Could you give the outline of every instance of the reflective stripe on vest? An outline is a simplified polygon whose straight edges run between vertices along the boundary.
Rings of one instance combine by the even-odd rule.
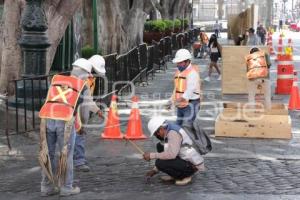
[[[78,131],[80,131],[82,127],[82,123],[80,115],[80,105],[77,110],[77,113],[75,117],[75,129],[77,133],[81,133]],[[93,95],[94,90],[95,88],[95,84],[96,78],[94,77],[89,77],[86,81],[86,83],[90,90],[91,95]]]
[[[264,78],[268,76],[267,62],[266,64],[265,53],[262,51],[258,51],[260,52],[256,52],[245,57],[247,65],[247,79]]]
[[[93,95],[95,87],[95,83],[96,79],[95,77],[89,77],[87,80],[87,86],[89,87],[91,95]]]
[[[61,120],[66,121],[70,121],[72,118],[80,95],[85,85],[84,81],[76,77],[71,76],[55,75],[52,79],[51,85],[48,91],[47,98],[45,103],[42,107],[39,113],[40,118],[51,119]]]
[[[278,63],[278,65],[293,65],[293,61],[277,61]]]
[[[185,91],[187,87],[187,77],[190,73],[194,71],[198,72],[198,68],[195,64],[188,68],[190,69],[185,69],[185,70],[181,72],[178,69],[176,72],[174,77],[175,95],[175,101],[182,97],[182,96]],[[181,107],[185,107],[188,105],[188,101],[184,101],[186,102],[182,102],[178,105],[177,106],[181,108]],[[194,94],[199,95],[200,93],[200,85],[199,87],[199,91],[195,91]],[[199,80],[200,82],[200,77]]]

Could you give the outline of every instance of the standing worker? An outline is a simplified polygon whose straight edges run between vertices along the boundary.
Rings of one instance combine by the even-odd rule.
[[[102,113],[100,109],[96,104],[91,98],[84,98],[83,103],[80,107],[80,119],[82,126],[76,128],[76,136],[74,152],[74,166],[76,170],[84,172],[88,172],[90,171],[90,167],[88,165],[85,154],[85,143],[87,131],[85,125],[88,124],[88,121],[90,117],[90,112],[97,113],[100,118],[103,118]],[[92,63],[94,71],[101,76],[104,76],[106,71],[105,70],[105,61],[103,57],[99,55],[94,55],[88,60]],[[86,79],[84,78],[87,82],[89,88],[90,89],[85,91],[90,94],[83,96],[87,97],[89,97],[93,95],[94,88],[95,84],[95,79],[92,75]]]
[[[263,89],[264,91],[265,103],[264,101],[265,109],[271,109],[271,86],[269,78],[269,70],[271,66],[269,55],[258,48],[256,47],[255,47],[250,50],[250,54],[249,55],[245,57],[247,66],[247,77],[249,81],[248,82],[248,100],[252,108],[255,108],[255,97],[257,89]]]
[[[177,69],[175,73],[174,80],[174,88],[171,102],[173,102],[177,108],[177,119],[176,123],[179,125],[183,125],[183,122],[191,124],[193,123],[199,110],[200,100],[200,79],[199,72],[196,66],[191,64],[191,60],[192,56],[190,52],[186,49],[179,49],[176,53],[172,63],[177,63]]]
[[[72,63],[73,67],[71,72],[71,76],[59,75],[55,75],[53,78],[50,86],[45,104],[41,108],[39,115],[41,119],[41,131],[40,129],[41,141],[39,159],[42,169],[41,196],[48,196],[60,193],[61,196],[66,196],[78,194],[80,193],[80,187],[73,187],[73,156],[76,133],[75,128],[75,117],[78,113],[78,109],[83,101],[83,96],[88,99],[92,100],[85,80],[91,75],[91,71],[93,66],[91,62],[85,59],[81,58]],[[55,159],[57,144],[60,152],[60,159]]]
[[[156,136],[162,143],[157,143],[157,153],[151,153],[147,152],[143,154],[143,158],[147,161],[150,161],[152,159],[156,159],[155,164],[155,168],[147,173],[147,177],[152,177],[160,171],[165,173],[169,176],[163,176],[160,178],[164,181],[175,181],[175,185],[185,185],[191,182],[192,176],[198,171],[204,171],[204,160],[202,156],[196,150],[193,146],[193,142],[184,129],[177,125],[172,123],[167,122],[163,117],[157,116],[150,119],[148,126],[151,136]]]

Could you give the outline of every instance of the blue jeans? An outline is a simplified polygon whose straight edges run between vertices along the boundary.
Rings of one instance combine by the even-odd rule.
[[[200,104],[200,100],[199,99],[197,100],[191,100],[189,101],[189,105],[183,108],[177,108],[177,115],[176,124],[180,125],[180,127],[183,123],[192,124],[194,120],[195,120],[198,113]]]
[[[75,167],[86,164],[87,163],[85,155],[85,134],[78,134],[77,132],[76,136],[74,152],[74,165]]]
[[[46,139],[47,137],[47,141],[52,170],[53,176],[56,172],[57,164],[57,159],[55,159],[55,155],[56,145],[58,145],[58,151],[61,151],[63,147],[64,137],[64,133],[65,121],[59,120],[47,120],[46,130],[47,134]],[[75,139],[76,136],[75,129],[73,126],[72,130],[68,143],[67,167],[66,174],[66,179],[63,187],[67,189],[72,189],[73,183],[73,158]],[[45,187],[50,187],[50,183],[46,175],[42,172],[42,180],[41,185]]]
[[[208,52],[207,48],[208,50],[208,46],[205,44],[204,43],[201,47],[200,52],[200,57],[202,58],[205,52]]]

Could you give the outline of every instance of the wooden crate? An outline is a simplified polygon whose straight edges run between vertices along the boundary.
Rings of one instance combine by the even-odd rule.
[[[231,104],[224,105],[224,109],[222,113],[220,113],[216,120],[215,125],[215,136],[220,137],[235,137],[258,138],[288,139],[291,139],[291,120],[288,114],[287,108],[282,104],[276,104],[272,105],[272,109],[267,111],[246,109],[243,104]]]
[[[248,93],[248,89],[247,84],[248,80],[246,76],[246,69],[245,56],[248,55],[251,48],[250,46],[223,46],[222,51],[222,94],[246,94]],[[267,47],[263,46],[262,46],[258,48],[260,48],[265,51],[267,52],[268,51]],[[261,91],[257,91],[258,94]]]

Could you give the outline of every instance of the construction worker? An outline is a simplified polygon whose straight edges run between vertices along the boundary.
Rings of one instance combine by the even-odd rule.
[[[53,78],[50,86],[45,104],[41,108],[39,115],[41,119],[41,130],[40,128],[41,141],[39,157],[40,164],[42,169],[41,196],[46,196],[53,195],[58,193],[62,196],[74,195],[80,193],[80,187],[73,187],[73,156],[76,133],[75,128],[75,116],[78,115],[78,109],[84,100],[92,102],[92,98],[91,96],[85,80],[91,75],[91,71],[93,66],[91,62],[85,59],[81,58],[72,63],[73,67],[70,76],[60,75],[55,75]],[[60,158],[55,160],[55,154],[57,144],[60,152]],[[102,115],[101,110],[96,111]]]
[[[161,142],[157,143],[157,153],[151,153],[147,152],[143,154],[143,158],[147,161],[150,161],[152,159],[156,159],[155,163],[155,167],[146,174],[147,177],[152,177],[160,171],[165,173],[169,176],[163,176],[160,178],[164,181],[175,181],[175,185],[185,185],[191,182],[192,178],[192,175],[199,171],[204,171],[204,159],[196,150],[192,145],[193,143],[191,139],[185,131],[181,127],[174,123],[167,122],[164,117],[158,116],[154,116],[148,123],[148,128],[151,136],[156,136]]]
[[[255,97],[257,89],[262,90],[264,90],[264,96],[265,100],[264,105],[266,110],[271,108],[271,86],[269,78],[269,70],[271,66],[269,55],[258,48],[254,47],[250,50],[250,54],[245,57],[247,66],[247,77],[249,81],[248,82],[248,101],[250,105],[250,107],[254,108],[255,106]]]
[[[168,104],[174,104],[177,108],[177,119],[176,123],[181,126],[184,122],[187,123],[192,124],[195,119],[197,114],[198,114],[200,101],[200,81],[199,72],[196,66],[191,64],[191,60],[192,56],[190,52],[186,49],[179,49],[176,53],[172,63],[177,63],[177,69],[175,73],[174,80],[174,89],[172,97]]]
[[[199,33],[200,37],[201,48],[200,51],[200,58],[203,58],[204,55],[204,53],[206,53],[205,57],[204,58],[205,58],[209,51],[208,52],[208,47],[209,39],[207,35],[204,31],[204,28],[201,28],[200,31],[200,35]]]
[[[102,113],[99,108],[94,101],[92,101],[89,99],[84,98],[83,104],[80,107],[80,119],[82,126],[77,128],[76,132],[76,136],[74,152],[74,166],[77,171],[88,172],[90,171],[90,167],[88,165],[85,154],[85,138],[87,133],[86,126],[90,117],[90,112],[97,113],[102,119]],[[99,55],[94,55],[88,60],[92,63],[94,71],[101,76],[104,76],[106,71],[105,70],[105,61],[103,57]],[[92,97],[95,84],[95,77],[91,76],[87,78],[89,79],[85,79],[89,88],[89,92],[91,93],[88,95]]]

